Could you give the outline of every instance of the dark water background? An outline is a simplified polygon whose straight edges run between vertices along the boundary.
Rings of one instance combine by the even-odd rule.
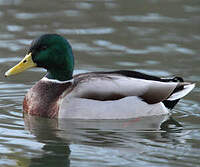
[[[200,77],[199,73],[200,55],[200,0],[167,0],[163,1],[155,0],[73,0],[69,1],[63,0],[56,1],[38,0],[0,0],[0,129],[0,166],[4,167],[27,166],[35,167],[68,166],[74,167],[101,166],[129,167],[136,166],[175,166],[190,167],[200,166],[200,106],[199,83]],[[23,118],[22,109],[22,103],[24,95],[31,86],[44,75],[45,71],[38,69],[30,70],[14,77],[4,79],[4,72],[18,62],[25,54],[32,39],[44,33],[58,33],[66,37],[72,45],[76,61],[76,73],[88,71],[123,69],[132,69],[159,76],[182,76],[188,81],[197,83],[193,92],[182,100],[172,112],[172,119],[165,116],[135,119],[130,120],[96,121],[64,120],[50,120],[42,118],[27,117]]]

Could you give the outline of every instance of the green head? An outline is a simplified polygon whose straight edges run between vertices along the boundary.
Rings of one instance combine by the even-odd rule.
[[[47,78],[51,79],[55,79],[61,81],[65,81],[71,79],[72,79],[73,72],[74,66],[74,57],[72,51],[72,49],[69,43],[66,39],[59,35],[55,34],[45,34],[36,39],[32,42],[27,55],[21,62],[10,70],[5,74],[7,76],[18,73],[27,69],[27,68],[34,67],[41,67],[47,69]],[[26,67],[23,66],[28,66]],[[15,70],[17,69],[18,71]]]

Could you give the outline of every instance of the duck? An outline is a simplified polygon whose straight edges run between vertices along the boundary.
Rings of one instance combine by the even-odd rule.
[[[51,119],[55,118],[64,119],[129,119],[149,116],[169,114],[171,109],[173,109],[180,99],[187,95],[195,87],[195,83],[184,82],[183,78],[179,77],[165,78],[146,74],[131,70],[103,71],[89,72],[73,75],[74,67],[74,57],[70,43],[63,36],[56,34],[43,34],[32,41],[32,42],[25,57],[16,65],[5,73],[6,77],[12,76],[34,67],[39,68],[43,68],[47,70],[47,72],[44,77],[35,84],[27,93],[24,98],[23,105],[23,113],[33,116],[47,117]]]

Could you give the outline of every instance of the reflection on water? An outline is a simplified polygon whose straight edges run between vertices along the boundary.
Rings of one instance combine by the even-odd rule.
[[[140,144],[136,142],[140,140],[141,143],[146,141],[141,138],[145,137],[153,141],[160,140],[167,129],[160,130],[160,125],[164,124],[166,125],[169,121],[172,125],[172,121],[167,120],[167,116],[159,116],[146,118],[142,118],[126,120],[92,120],[88,121],[80,120],[52,120],[30,116],[25,115],[24,120],[26,129],[30,131],[36,138],[37,141],[44,144],[42,148],[40,157],[35,157],[31,158],[29,167],[39,163],[42,166],[54,166],[59,160],[59,166],[70,166],[70,161],[80,161],[80,163],[84,163],[82,159],[81,160],[82,152],[93,156],[84,157],[84,161],[89,161],[94,158],[99,160],[96,162],[91,162],[88,164],[99,166],[103,166],[110,161],[110,158],[106,159],[101,155],[107,152],[99,147],[103,147],[109,150],[114,151],[118,150],[118,154],[112,157],[115,161],[113,164],[119,165],[120,160],[122,156],[127,156],[123,154],[130,150],[130,146],[134,149],[134,153],[136,156],[147,149],[144,146],[140,148]],[[123,160],[125,162],[121,162],[121,165],[129,164],[129,161]],[[94,148],[89,148],[94,145]]]
[[[185,135],[189,132],[182,132],[182,126],[175,120],[171,117],[165,116],[157,116],[153,117],[124,120],[92,120],[88,121],[84,120],[52,120],[25,115],[24,119],[25,123],[25,127],[31,134],[35,136],[37,141],[42,144],[40,156],[36,155],[31,158],[28,166],[56,166],[59,160],[59,166],[70,166],[70,164],[76,165],[77,164],[96,166],[104,166],[110,163],[114,166],[116,165],[121,166],[131,166],[133,162],[140,160],[152,163],[151,156],[156,155],[153,159],[157,159],[158,167],[161,162],[166,161],[170,158],[169,156],[163,157],[167,152],[171,153],[171,156],[175,156],[177,150],[171,150],[172,147],[185,142],[183,137],[181,140],[181,135]],[[89,156],[84,156],[83,154],[87,154]],[[168,143],[167,149],[166,147],[166,143]],[[180,150],[182,149],[178,148],[176,149]],[[114,153],[111,156],[110,153]],[[106,156],[105,154],[109,152]]]
[[[24,118],[25,124],[25,128],[29,130],[36,138],[38,142],[43,144],[42,148],[41,146],[41,151],[40,156],[37,155],[32,157],[29,162],[28,166],[32,167],[33,166],[51,166],[49,167],[57,166],[59,161],[59,166],[70,166],[70,162],[69,157],[70,154],[69,141],[64,139],[64,138],[59,137],[59,132],[63,133],[62,129],[59,129],[58,125],[57,120],[42,119],[35,117],[31,117],[25,116]]]
[[[199,127],[200,109],[199,82],[200,78],[199,73],[200,50],[199,46],[200,38],[200,5],[199,0],[186,1],[182,0],[175,1],[167,0],[163,1],[151,0],[105,0],[81,1],[77,0],[69,1],[64,0],[58,1],[36,0],[32,1],[14,0],[0,0],[0,69],[1,73],[0,80],[0,166],[58,166],[58,162],[63,166],[134,166],[184,166],[199,166],[200,126]],[[19,61],[26,53],[31,42],[35,37],[45,33],[58,33],[68,38],[72,46],[76,61],[76,73],[91,71],[121,69],[131,69],[155,75],[168,77],[176,75],[181,76],[189,81],[198,83],[195,90],[177,105],[176,109],[171,112],[173,118],[159,117],[145,118],[129,120],[102,121],[60,120],[50,120],[41,118],[23,117],[22,111],[22,102],[25,94],[30,87],[44,75],[44,71],[36,69],[25,72],[15,77],[4,78],[3,73]]]

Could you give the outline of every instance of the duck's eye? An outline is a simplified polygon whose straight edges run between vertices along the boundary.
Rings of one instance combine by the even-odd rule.
[[[42,50],[46,50],[47,48],[47,46],[46,45],[42,45],[42,47],[41,45],[39,49]]]

